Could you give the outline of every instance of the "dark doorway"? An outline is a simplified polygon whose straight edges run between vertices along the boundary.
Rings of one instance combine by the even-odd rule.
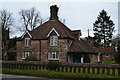
[[[68,56],[68,62],[81,63],[81,54],[79,53],[69,53]]]

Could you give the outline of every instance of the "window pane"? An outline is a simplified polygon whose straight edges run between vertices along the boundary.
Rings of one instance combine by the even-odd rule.
[[[30,38],[25,38],[25,44],[24,42],[25,46],[25,47],[30,46]]]
[[[50,51],[48,54],[48,58],[50,58]]]
[[[50,45],[52,46],[56,46],[57,44],[57,38],[59,37],[55,36],[51,36],[50,39]]]
[[[58,52],[49,52],[48,55],[48,59],[55,60],[55,59],[59,59],[59,57]]]
[[[55,59],[55,54],[53,54],[53,59]]]
[[[23,51],[22,58],[25,58],[32,55],[31,51],[25,51],[24,53]]]
[[[28,52],[25,52],[25,57],[28,57]]]
[[[54,39],[56,40],[54,40],[54,44],[57,45],[57,37],[56,35]]]
[[[26,40],[25,38],[24,44],[26,47]]]

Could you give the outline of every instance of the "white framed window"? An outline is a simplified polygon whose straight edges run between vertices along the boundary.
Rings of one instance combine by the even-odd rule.
[[[59,60],[59,56],[58,52],[54,52],[56,51],[52,52],[48,52],[48,59],[51,60]]]
[[[24,46],[27,47],[31,46],[30,45],[30,38],[25,38],[24,42]]]
[[[22,59],[24,59],[29,56],[31,56],[32,52],[30,51],[24,51],[22,55]]]
[[[57,46],[58,38],[58,36],[54,35],[55,36],[50,36],[50,46]]]

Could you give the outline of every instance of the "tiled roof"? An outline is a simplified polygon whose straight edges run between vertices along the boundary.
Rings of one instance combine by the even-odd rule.
[[[81,35],[81,30],[72,30],[72,33],[76,35],[79,34]]]
[[[80,52],[89,53],[87,52],[92,53],[98,53],[98,49],[92,46],[91,46],[89,42],[84,40],[78,40],[77,36],[79,36],[77,35],[81,33],[81,31],[79,30],[73,30],[73,31],[69,29],[69,28],[59,21],[57,20],[50,20],[46,22],[35,29],[31,31],[29,31],[29,32],[32,37],[32,39],[48,39],[48,37],[47,36],[52,29],[53,28],[57,31],[60,36],[58,37],[61,38],[69,38],[73,39],[73,43],[72,43],[68,52]]]
[[[74,39],[74,38],[73,34],[72,34],[70,29],[62,23],[60,21],[56,20],[50,20],[46,22],[35,29],[31,31],[29,31],[29,32],[32,37],[32,39],[47,39],[48,37],[47,38],[48,33],[52,30],[53,27],[58,33],[59,34],[60,34],[59,38],[69,38]]]
[[[115,48],[113,47],[104,47],[102,48],[98,48],[100,53],[114,53],[115,52]]]
[[[69,51],[67,52],[75,52],[88,53],[100,53],[98,52],[99,50],[95,47],[91,46],[89,42],[85,40],[79,40],[75,39],[71,45]]]

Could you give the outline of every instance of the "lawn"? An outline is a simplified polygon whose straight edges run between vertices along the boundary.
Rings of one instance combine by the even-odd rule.
[[[52,77],[57,78],[55,77],[60,78],[119,78],[120,80],[120,77],[118,76],[111,76],[100,74],[94,74],[80,73],[72,73],[66,72],[68,73],[64,72],[60,72],[45,70],[26,70],[12,69],[7,69],[3,68],[2,71],[3,73],[12,74],[26,75],[37,76],[50,77]]]
[[[116,62],[114,60],[108,61],[109,60],[104,60],[103,63],[115,64],[114,63]]]

